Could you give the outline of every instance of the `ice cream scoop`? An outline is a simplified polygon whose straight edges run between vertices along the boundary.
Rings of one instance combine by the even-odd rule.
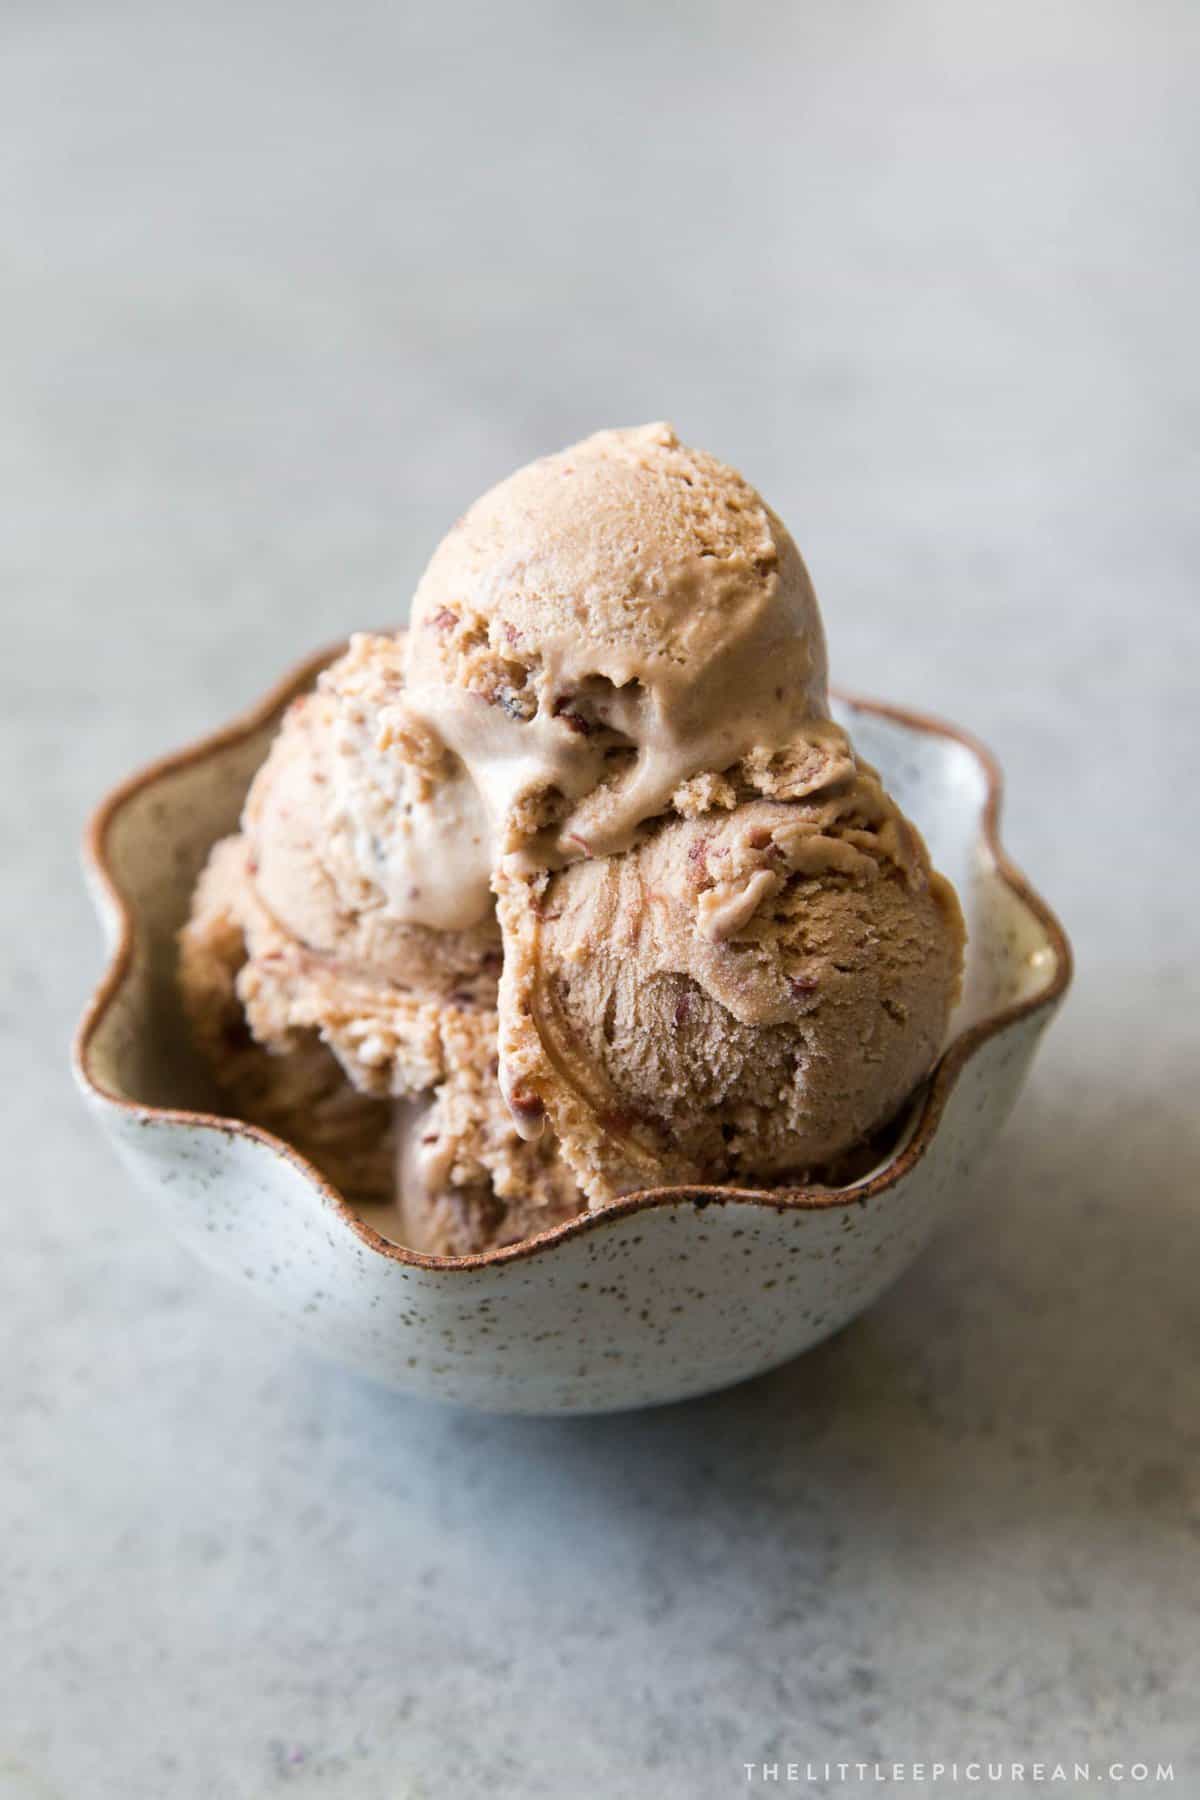
[[[295,1026],[277,1041],[257,1038],[249,1023],[243,991],[249,964],[246,912],[249,889],[244,840],[234,836],[216,844],[192,897],[190,915],[179,940],[179,988],[195,1040],[230,1110],[240,1117],[280,1135],[306,1156],[343,1192],[377,1203],[391,1199],[394,1171],[391,1105],[356,1088],[316,1027]]]
[[[358,634],[309,694],[294,702],[247,800],[243,826],[253,855],[258,892],[282,925],[297,939],[339,961],[421,989],[446,991],[498,946],[487,870],[479,874],[486,829],[475,784],[455,755],[412,714],[403,689],[404,635]]]
[[[241,1116],[281,1132],[347,1191],[373,1201],[394,1199],[402,1166],[405,1242],[432,1253],[465,1254],[534,1233],[579,1211],[584,1200],[551,1139],[539,1147],[521,1141],[496,1086],[497,989],[502,947],[492,905],[474,925],[443,929],[397,917],[396,889],[409,879],[436,893],[469,827],[471,789],[461,770],[403,709],[402,639],[360,636],[289,709],[246,800],[240,834],[214,847],[181,937],[180,984],[198,1043]]]
[[[439,1021],[444,1005],[494,1008],[501,957],[500,937],[490,902],[477,922],[455,930],[449,905],[442,929],[397,915],[397,888],[419,887],[418,901],[461,872],[464,829],[459,798],[471,788],[440,746],[405,716],[397,639],[361,636],[321,677],[314,692],[294,703],[250,791],[242,818],[247,863],[240,910],[251,954],[240,987],[251,1026],[259,1040],[278,1043],[296,1029],[317,1029],[361,1090],[391,1097],[421,1092],[441,1076]]]
[[[669,426],[603,432],[519,471],[476,502],[436,549],[415,596],[407,654],[407,703],[472,775],[483,801],[488,827],[480,864],[492,876],[506,855],[528,867],[617,852],[627,847],[640,823],[666,810],[676,789],[700,771],[726,769],[759,745],[787,743],[798,720],[827,717],[825,645],[808,573],[788,532],[744,478],[709,455],[684,447]]]
[[[634,1189],[709,1180],[749,1183],[832,1179],[837,1161],[889,1122],[929,1070],[944,1040],[961,964],[963,933],[958,904],[950,885],[932,871],[924,845],[887,799],[871,771],[856,767],[854,774],[799,800],[747,799],[725,813],[664,819],[624,855],[578,862],[545,876],[533,900],[515,888],[501,909],[506,927],[501,1038],[513,1091],[542,1107],[564,1158],[594,1205]]]

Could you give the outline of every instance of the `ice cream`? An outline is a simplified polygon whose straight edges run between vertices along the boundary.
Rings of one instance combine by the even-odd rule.
[[[684,448],[667,425],[600,433],[561,454],[530,464],[478,501],[439,545],[416,591],[408,648],[407,693],[409,707],[460,760],[482,797],[486,833],[479,850],[490,880],[502,858],[521,854],[526,868],[623,851],[642,822],[662,814],[679,786],[703,771],[724,771],[756,748],[790,743],[798,720],[827,718],[825,644],[815,597],[801,558],[785,528],[741,477],[706,454]]]
[[[417,590],[408,635],[360,637],[288,716],[248,799],[237,849],[220,849],[222,940],[244,959],[220,984],[195,944],[211,944],[215,872],[201,885],[183,970],[196,1017],[237,1004],[254,1045],[277,1062],[332,1057],[361,1104],[393,1107],[371,1163],[392,1155],[403,1241],[453,1254],[516,1238],[636,1188],[703,1181],[754,1183],[825,1178],[895,1116],[937,1058],[960,977],[963,934],[957,903],[919,838],[829,715],[824,634],[808,574],[787,530],[743,478],[659,425],[600,434],[519,471],[473,505],[437,549]]]
[[[787,530],[744,479],[660,426],[603,434],[521,471],[475,504],[437,550],[417,591],[409,644],[408,705],[458,757],[484,799],[487,853],[505,947],[499,997],[501,1085],[520,1128],[531,1137],[548,1128],[593,1204],[635,1187],[704,1179],[764,1180],[806,1174],[843,1154],[892,1115],[935,1060],[957,985],[963,933],[954,894],[931,871],[925,849],[829,716],[824,636],[808,573]],[[824,961],[807,948],[819,930]]]
[[[324,992],[318,1004],[336,1006],[363,987],[387,1009],[403,1039],[408,1015],[423,1003],[457,994],[493,1004],[502,951],[488,884],[473,875],[483,828],[473,817],[473,790],[459,763],[406,708],[403,674],[404,638],[362,634],[319,679],[315,691],[293,703],[247,799],[242,823],[257,895],[288,938],[296,967],[288,976]],[[369,1037],[357,1041],[338,1033],[335,1044],[353,1077],[371,1085]]]
[[[246,849],[236,836],[216,844],[193,896],[191,915],[180,935],[180,988],[195,1041],[210,1067],[230,1111],[283,1137],[314,1162],[339,1189],[366,1201],[389,1199],[394,1181],[390,1105],[357,1089],[315,1028],[298,1028],[271,1042],[254,1035],[239,983],[248,972]]]
[[[427,1094],[396,1106],[394,1196],[398,1212],[398,1235],[405,1244],[431,1253],[457,1255],[522,1240],[583,1211],[583,1196],[550,1133],[531,1143],[518,1134],[497,1082],[495,1014],[448,1013],[444,1022],[446,1071],[443,1080]]]
[[[403,1241],[431,1253],[462,1254],[527,1236],[580,1211],[583,1199],[550,1143],[535,1146],[521,1140],[496,1086],[496,996],[502,945],[489,896],[484,916],[457,930],[397,918],[396,887],[411,905],[407,868],[424,869],[430,829],[446,830],[448,863],[462,839],[461,770],[404,715],[400,639],[361,636],[290,709],[245,802],[241,834],[214,847],[181,937],[180,982],[196,1039],[238,1112],[289,1139],[338,1185],[360,1200],[392,1200],[403,1172]],[[418,902],[437,884],[439,869],[430,870]]]
[[[725,814],[665,819],[623,856],[579,861],[549,876],[533,905],[519,905],[505,958],[509,1005],[505,1021],[510,1084],[543,1103],[551,1130],[582,1187],[596,1203],[633,1188],[704,1181],[755,1183],[817,1179],[894,1115],[931,1066],[941,1048],[961,950],[956,906],[947,885],[929,869],[922,845],[886,803],[874,779],[864,773],[807,800],[747,799]]]

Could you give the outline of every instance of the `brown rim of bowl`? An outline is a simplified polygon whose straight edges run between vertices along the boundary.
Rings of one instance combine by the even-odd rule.
[[[225,727],[145,766],[112,789],[96,808],[85,829],[84,861],[108,898],[119,926],[116,944],[77,1029],[71,1052],[77,1080],[90,1094],[147,1124],[179,1124],[260,1142],[297,1167],[362,1242],[381,1255],[412,1266],[452,1271],[493,1267],[549,1251],[556,1244],[651,1208],[673,1205],[751,1204],[776,1210],[824,1210],[865,1204],[893,1188],[927,1152],[953,1087],[966,1062],[983,1043],[1011,1024],[1054,1006],[1069,987],[1073,967],[1070,943],[1058,919],[1004,852],[999,835],[1003,776],[994,757],[977,739],[945,721],[834,689],[840,701],[921,732],[942,736],[964,746],[982,766],[988,787],[982,815],[983,838],[999,875],[1042,925],[1056,958],[1053,976],[1038,994],[1000,1010],[963,1031],[947,1045],[926,1085],[918,1117],[901,1149],[879,1172],[845,1188],[745,1189],[703,1185],[642,1190],[510,1246],[462,1257],[436,1257],[397,1245],[376,1232],[311,1162],[273,1132],[234,1118],[190,1110],[153,1107],[125,1099],[98,1082],[87,1067],[91,1041],[127,973],[133,955],[134,916],[107,863],[107,837],[114,818],[129,800],[160,779],[240,742],[266,726],[345,646],[341,643],[306,658],[271,688],[267,695]]]

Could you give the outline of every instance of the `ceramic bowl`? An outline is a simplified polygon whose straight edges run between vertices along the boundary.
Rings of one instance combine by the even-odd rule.
[[[1070,947],[1054,916],[1007,860],[998,844],[999,774],[987,752],[952,728],[876,703],[841,697],[836,713],[927,838],[936,864],[956,883],[970,930],[965,985],[945,1051],[886,1163],[849,1188],[776,1191],[700,1187],[645,1191],[511,1248],[454,1260],[420,1255],[387,1240],[387,1211],[357,1212],[300,1154],[267,1132],[222,1115],[189,1044],[175,993],[175,935],[211,843],[235,828],[243,797],[284,708],[335,651],[297,669],[254,710],[223,731],[134,775],[101,804],[87,833],[86,868],[111,948],[107,967],[77,1032],[74,1066],[84,1095],[133,1178],[154,1193],[183,1242],[321,1348],[400,1390],[481,1409],[533,1413],[604,1411],[666,1402],[735,1383],[805,1351],[863,1310],[911,1263],[1010,1110],[1039,1039],[1070,981]]]

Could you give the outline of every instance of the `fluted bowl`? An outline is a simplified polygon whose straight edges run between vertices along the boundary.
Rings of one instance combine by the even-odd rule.
[[[319,1348],[401,1390],[482,1409],[531,1413],[596,1412],[671,1401],[737,1382],[806,1350],[866,1308],[912,1262],[1011,1109],[1040,1037],[1070,982],[1070,946],[1053,914],[1006,858],[998,842],[999,774],[989,754],[959,730],[875,702],[839,696],[835,712],[927,839],[935,863],[957,886],[969,930],[964,992],[938,1066],[913,1102],[888,1160],[851,1187],[774,1190],[692,1187],[640,1192],[513,1247],[465,1258],[430,1258],[389,1241],[387,1210],[358,1211],[295,1150],[268,1132],[224,1115],[190,1044],[175,990],[175,938],[209,847],[232,829],[285,706],[335,653],[308,660],[234,725],[133,775],[100,804],[86,835],[86,870],[110,947],[107,965],[78,1029],[73,1058],[81,1091],[135,1181],[152,1191],[179,1238]]]

